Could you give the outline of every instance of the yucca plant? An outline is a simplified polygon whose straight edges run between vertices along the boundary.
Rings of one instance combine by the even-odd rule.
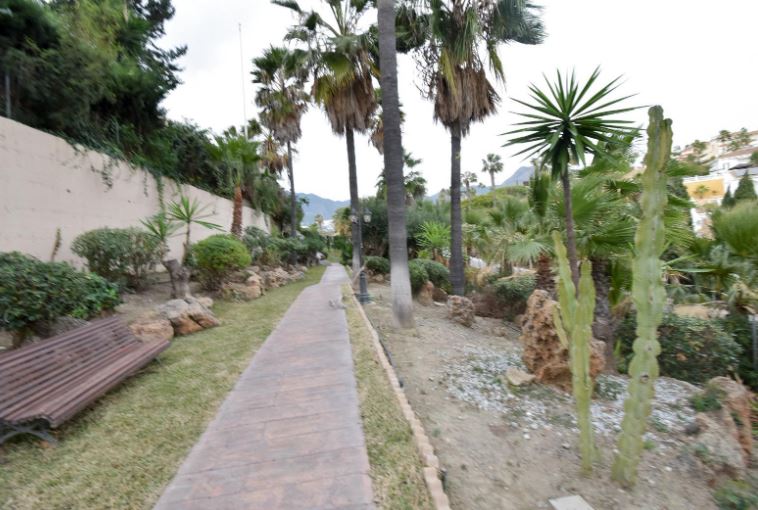
[[[517,114],[527,119],[516,124],[519,128],[503,134],[510,137],[504,146],[527,145],[516,154],[527,158],[539,157],[543,164],[549,164],[554,179],[559,179],[563,187],[565,221],[568,259],[574,286],[578,288],[580,276],[579,272],[576,236],[573,213],[569,167],[571,163],[585,164],[587,154],[595,157],[603,155],[606,151],[634,132],[632,121],[615,118],[621,114],[627,113],[637,108],[621,106],[623,102],[633,96],[611,97],[620,85],[620,76],[601,87],[596,87],[600,72],[598,67],[583,85],[577,80],[574,73],[564,76],[559,70],[556,74],[556,79],[552,82],[545,76],[547,90],[543,91],[534,84],[530,85],[531,101],[514,100],[529,110]]]
[[[185,265],[189,257],[190,249],[190,240],[191,224],[197,224],[206,228],[216,230],[221,230],[221,226],[204,220],[212,215],[206,212],[208,207],[207,205],[203,206],[195,199],[191,199],[185,195],[181,195],[178,200],[171,202],[167,209],[167,214],[170,219],[178,222],[186,228],[185,233],[184,250],[182,260]]]

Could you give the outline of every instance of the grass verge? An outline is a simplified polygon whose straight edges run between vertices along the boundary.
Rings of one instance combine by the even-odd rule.
[[[117,508],[122,509],[146,509],[153,505],[207,425],[253,355],[303,288],[319,281],[325,268],[321,266],[310,269],[305,279],[271,291],[254,302],[218,302],[214,309],[223,326],[176,339],[171,347],[159,357],[160,363],[153,363],[59,429],[60,444],[53,449],[34,439],[17,440],[5,445],[0,468],[0,508],[12,510],[41,509],[52,510]]]
[[[351,341],[364,431],[370,464],[374,496],[380,508],[388,510],[424,510],[433,508],[424,480],[421,460],[417,452],[410,427],[404,417],[393,390],[380,363],[372,343],[370,334],[352,299],[349,287],[345,285],[343,292],[347,306],[346,312]]]

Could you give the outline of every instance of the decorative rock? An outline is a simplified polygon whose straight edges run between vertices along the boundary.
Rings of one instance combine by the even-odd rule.
[[[505,309],[499,301],[492,288],[490,287],[479,292],[475,292],[470,296],[475,308],[475,315],[483,317],[488,317],[502,319],[505,317]]]
[[[538,382],[553,384],[567,390],[571,388],[571,374],[568,349],[562,345],[556,332],[553,320],[554,309],[558,306],[556,301],[552,300],[546,291],[538,289],[534,291],[527,302],[527,309],[521,322],[522,332],[520,339],[524,347],[522,358],[526,366],[536,377]],[[591,342],[590,367],[590,376],[593,378],[603,370],[605,362],[604,352],[606,344],[593,338]]]
[[[553,510],[594,510],[580,495],[572,495],[572,496],[550,499],[549,504]]]
[[[530,374],[518,368],[514,367],[509,367],[505,373],[505,377],[508,383],[514,386],[519,386],[533,382],[535,378],[535,374]]]
[[[257,286],[261,287],[263,283],[261,276],[256,273],[251,273],[245,282],[248,286]]]
[[[454,296],[449,297],[447,301],[448,317],[454,321],[465,326],[469,327],[475,322],[475,313],[474,306],[471,300],[462,296]]]
[[[735,437],[736,433],[734,422],[726,409],[722,409],[715,413],[698,413],[695,418],[699,431],[694,441],[694,453],[711,470],[715,478],[724,475],[730,478],[741,478],[745,471],[745,462],[741,445]]]
[[[167,340],[171,340],[174,336],[174,330],[171,322],[167,319],[139,319],[129,326],[132,332],[137,338],[146,343]]]
[[[435,302],[446,303],[448,298],[448,295],[446,291],[441,288],[437,287],[435,287],[433,291],[433,293],[432,297]]]
[[[727,377],[715,377],[706,384],[719,389],[725,394],[721,402],[729,412],[728,417],[734,424],[735,439],[739,442],[742,448],[745,466],[750,459],[753,448],[753,440],[751,428],[751,420],[752,398],[751,392],[743,385]]]
[[[431,281],[427,281],[420,289],[417,295],[417,299],[419,303],[425,306],[431,306],[433,303],[433,293],[435,286]]]
[[[385,282],[385,278],[383,274],[372,274],[370,277],[370,281],[373,283],[382,284]]]
[[[254,283],[252,285],[235,283],[232,282],[224,284],[221,291],[222,295],[227,299],[246,301],[257,299],[262,295],[263,291],[261,286]]]
[[[195,296],[195,299],[203,306],[208,309],[212,308],[214,304],[214,300],[210,297],[204,296]]]
[[[173,299],[156,308],[159,319],[167,320],[171,323],[175,335],[185,335],[193,333],[209,327],[217,326],[219,322],[212,312],[197,299],[192,297],[184,299]]]

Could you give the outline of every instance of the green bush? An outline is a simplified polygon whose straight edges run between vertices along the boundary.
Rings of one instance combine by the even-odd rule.
[[[521,303],[525,306],[527,300],[534,290],[536,285],[536,278],[534,274],[528,273],[516,275],[500,279],[493,284],[496,295],[500,301],[506,304],[517,303]]]
[[[686,317],[673,314],[665,314],[662,322],[658,329],[661,352],[658,358],[661,374],[693,383],[703,383],[714,377],[728,374],[736,370],[741,350],[739,346],[718,322],[692,317]],[[632,344],[635,338],[636,316],[631,313],[618,327],[616,335],[623,360],[622,365],[627,365],[632,356]]]
[[[380,274],[385,275],[390,273],[390,262],[387,258],[375,256],[368,256],[365,260],[366,269],[376,274]]]
[[[450,274],[449,269],[444,264],[428,259],[416,259],[423,266],[427,273],[429,281],[430,281],[437,287],[449,292],[451,291]]]
[[[429,276],[423,263],[420,259],[414,259],[409,262],[410,281],[413,294],[414,293],[418,292],[425,283],[429,280]]]
[[[720,510],[750,510],[758,507],[758,490],[756,490],[756,479],[754,475],[748,475],[748,480],[729,480],[717,488],[713,496]]]
[[[753,368],[752,349],[752,331],[748,316],[741,313],[733,312],[724,318],[718,320],[719,324],[728,332],[742,349],[742,351],[739,361],[738,372],[740,377],[745,384],[752,388],[753,391],[758,391],[758,372]]]
[[[145,285],[148,272],[159,262],[163,254],[163,246],[159,240],[145,231],[135,228],[118,229],[112,228],[102,228],[86,232],[77,237],[72,244],[72,251],[86,260],[89,270],[111,281],[137,289]]]
[[[88,319],[98,316],[101,312],[113,309],[120,301],[118,287],[94,273],[82,272],[65,263],[44,262],[17,252],[0,253],[0,329],[11,331],[24,331],[49,323],[62,316],[70,316],[83,319]]]
[[[325,253],[326,245],[322,238],[316,233],[305,231],[302,238],[295,238],[272,236],[255,227],[247,227],[242,241],[250,252],[256,264],[275,266],[284,262],[292,264],[310,264],[315,261],[317,252]]]
[[[233,236],[224,234],[218,234],[209,237],[193,245],[192,251],[201,282],[206,289],[215,290],[219,288],[230,274],[251,264],[252,259],[245,245]]]

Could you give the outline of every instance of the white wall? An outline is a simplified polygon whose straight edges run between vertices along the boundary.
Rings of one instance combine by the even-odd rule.
[[[159,189],[155,178],[146,171],[80,147],[74,147],[62,139],[7,119],[0,117],[0,252],[20,251],[48,261],[55,241],[56,229],[61,228],[62,243],[55,260],[69,261],[81,267],[82,261],[71,252],[71,243],[79,234],[95,228],[140,226],[140,220],[159,212]],[[163,201],[167,204],[182,193],[199,201],[211,215],[206,220],[220,225],[226,230],[230,228],[233,206],[231,201],[188,185],[180,185],[170,179],[163,179]],[[243,227],[254,225],[269,232],[269,218],[246,206],[243,213]],[[193,225],[191,238],[196,241],[218,232]],[[171,255],[179,258],[183,240],[178,236],[170,241]]]

